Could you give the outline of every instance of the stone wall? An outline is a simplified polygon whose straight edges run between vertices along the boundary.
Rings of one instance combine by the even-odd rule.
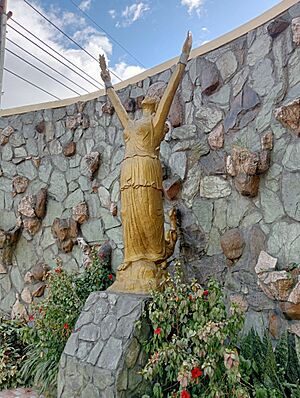
[[[180,214],[180,234],[175,256],[184,256],[187,275],[197,277],[203,283],[211,276],[219,278],[224,284],[228,298],[237,302],[247,311],[246,329],[255,323],[258,329],[269,326],[275,338],[286,326],[299,333],[299,300],[298,267],[300,252],[300,156],[300,64],[299,27],[300,7],[299,2],[274,20],[219,48],[189,61],[185,75],[170,113],[171,128],[161,146],[161,159],[164,166],[165,211],[176,205]],[[119,189],[119,175],[124,149],[121,124],[105,96],[93,100],[64,107],[2,117],[0,121],[0,157],[1,161],[0,194],[0,252],[2,266],[0,270],[0,310],[8,312],[15,302],[16,293],[22,294],[19,300],[29,302],[34,290],[27,273],[40,262],[54,267],[55,258],[60,257],[66,269],[81,269],[82,253],[75,240],[79,235],[91,244],[110,240],[113,250],[113,268],[121,263],[123,247],[120,214]],[[149,92],[161,94],[172,73],[172,68],[121,89],[118,94],[132,118],[140,117],[140,100]],[[48,200],[43,212],[41,198],[44,194]],[[16,239],[16,231],[20,224],[22,229]],[[288,323],[286,317],[294,319]]]

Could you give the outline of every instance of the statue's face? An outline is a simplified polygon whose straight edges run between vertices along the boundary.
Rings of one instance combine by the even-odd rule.
[[[143,111],[146,112],[155,113],[157,103],[155,99],[150,97],[145,97],[141,104]]]
[[[299,45],[300,43],[300,17],[299,17],[292,19],[292,26],[293,38],[293,42],[297,45]]]

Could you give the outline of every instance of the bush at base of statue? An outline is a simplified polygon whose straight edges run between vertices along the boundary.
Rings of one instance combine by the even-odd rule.
[[[99,257],[94,250],[92,257],[92,264],[84,270],[82,274],[71,273],[64,271],[61,265],[51,271],[47,283],[48,288],[46,297],[41,301],[32,305],[28,325],[22,329],[22,337],[27,346],[26,353],[26,357],[22,364],[21,375],[25,380],[29,379],[33,380],[33,385],[39,389],[47,397],[56,396],[56,386],[59,362],[61,354],[68,339],[74,328],[77,319],[86,300],[90,293],[94,291],[105,290],[112,282],[112,275],[107,261]]]
[[[210,281],[205,289],[195,281],[184,284],[178,263],[173,277],[168,277],[161,292],[152,292],[152,299],[148,305],[145,317],[149,319],[153,330],[153,336],[149,342],[144,342],[150,358],[143,371],[143,376],[147,379],[152,381],[154,398],[223,397],[240,398],[249,397],[248,391],[242,383],[237,346],[237,336],[243,324],[243,318],[237,307],[233,306],[228,315],[225,307],[221,287],[214,281]]]

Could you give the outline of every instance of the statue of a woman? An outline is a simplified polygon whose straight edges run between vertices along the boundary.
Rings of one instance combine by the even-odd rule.
[[[191,48],[192,42],[192,37],[189,31],[184,43],[181,56],[161,99],[146,97],[142,102],[143,116],[138,120],[131,120],[124,108],[112,85],[110,76],[106,63],[104,55],[99,56],[102,80],[105,84],[107,94],[124,128],[125,154],[121,169],[121,198],[124,247],[124,262],[119,266],[116,279],[110,290],[123,292],[142,293],[147,293],[150,289],[157,288],[161,280],[163,264],[173,253],[177,237],[176,230],[176,214],[171,214],[171,228],[165,239],[164,226],[163,197],[162,188],[162,169],[159,157],[160,144],[164,138],[166,130],[165,123],[176,91],[184,72]]]

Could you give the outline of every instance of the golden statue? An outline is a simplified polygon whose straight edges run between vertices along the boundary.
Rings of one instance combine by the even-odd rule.
[[[166,133],[165,124],[174,96],[184,72],[191,48],[192,42],[192,37],[189,31],[184,43],[181,56],[161,99],[146,96],[142,103],[143,117],[138,120],[131,120],[123,106],[112,85],[110,74],[107,67],[104,55],[99,55],[99,61],[102,79],[105,84],[107,94],[124,128],[125,154],[121,167],[121,181],[120,185],[122,209],[121,213],[123,229],[124,249],[124,262],[118,268],[116,280],[109,290],[121,292],[147,293],[152,289],[158,288],[162,278],[167,258],[173,254],[174,249],[177,238],[176,227],[176,209],[170,211],[171,227],[165,238],[164,227],[163,197],[162,184],[162,169],[159,157],[160,144]]]

